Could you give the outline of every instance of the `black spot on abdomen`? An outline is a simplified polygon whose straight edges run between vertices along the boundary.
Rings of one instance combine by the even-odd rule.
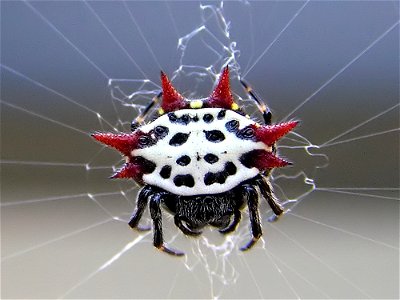
[[[236,120],[232,120],[228,122],[225,125],[226,129],[230,132],[236,132],[238,130],[239,126],[239,122]]]
[[[162,178],[167,179],[170,177],[172,168],[170,167],[172,166],[166,165],[164,166],[163,166],[160,172],[161,173],[159,173]]]
[[[251,140],[256,141],[255,137],[255,133],[253,128],[250,126],[248,126],[236,132],[236,136],[241,139],[246,140]]]
[[[207,172],[209,173],[206,173],[204,177],[204,182],[206,186],[207,184],[207,186],[212,184],[216,182],[216,177],[215,173]]]
[[[254,167],[256,162],[255,160],[259,153],[265,152],[265,150],[257,149],[256,149],[243,154],[239,159],[239,160],[241,163],[243,165],[248,168],[250,168]]]
[[[229,175],[233,175],[236,174],[237,169],[234,163],[232,162],[227,162],[225,165],[225,170]]]
[[[212,185],[214,183],[224,184],[229,176],[236,174],[237,170],[236,165],[232,162],[227,162],[225,165],[224,170],[219,172],[214,173],[210,172],[206,173],[204,177],[204,184],[208,186],[208,185]]]
[[[177,116],[174,112],[170,112],[169,114],[168,112],[168,117],[171,123],[179,124],[183,125],[187,125],[191,122],[198,122],[199,120],[199,116],[198,118],[197,114],[192,117],[192,116],[188,114],[184,114],[180,117]]]
[[[154,128],[154,132],[156,137],[158,138],[156,139],[163,139],[167,134],[168,136],[169,129],[167,127],[163,126],[158,126]]]
[[[219,130],[212,130],[208,131],[204,130],[205,136],[208,141],[213,142],[223,142],[221,141],[225,140],[225,135]]]
[[[211,185],[214,183],[224,184],[228,176],[228,174],[224,171],[215,173],[210,172],[206,173],[204,177],[204,182],[206,186]]]
[[[190,157],[186,155],[182,155],[184,156],[179,157],[176,161],[177,164],[183,166],[187,166],[191,161]]]
[[[174,146],[179,146],[183,144],[187,141],[190,134],[191,133],[176,133],[171,139],[169,142],[169,145]]]
[[[210,123],[212,122],[214,118],[213,115],[207,113],[207,115],[206,113],[203,117],[203,121],[206,123]]]
[[[209,153],[204,156],[204,160],[208,163],[212,164],[216,163],[219,159],[218,156],[217,156],[213,154]]]
[[[188,174],[184,175],[179,175],[175,176],[173,180],[175,185],[178,187],[182,186],[193,187],[194,187],[194,179],[192,175]]]
[[[220,120],[224,118],[226,114],[226,110],[224,109],[222,110],[218,113],[217,118],[218,119]]]
[[[140,165],[142,169],[143,174],[148,174],[152,173],[155,169],[156,168],[156,164],[153,162],[140,156],[136,156],[138,157],[133,157],[131,161],[132,163]]]
[[[224,184],[226,180],[229,175],[228,176],[227,172],[223,171],[221,172],[216,173],[216,181],[220,184]]]

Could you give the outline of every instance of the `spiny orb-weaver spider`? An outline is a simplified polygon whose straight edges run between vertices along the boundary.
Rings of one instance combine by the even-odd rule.
[[[129,222],[129,227],[141,230],[151,229],[140,226],[139,222],[148,203],[153,224],[153,243],[155,247],[167,253],[179,256],[184,253],[167,247],[163,240],[161,205],[173,214],[175,225],[186,235],[196,236],[202,233],[200,229],[207,225],[219,228],[219,232],[226,234],[235,230],[241,218],[241,211],[247,203],[251,227],[252,239],[240,250],[246,250],[252,247],[262,235],[258,206],[260,193],[269,205],[277,218],[283,213],[283,209],[275,197],[268,177],[273,168],[287,166],[288,162],[276,156],[275,142],[295,127],[298,123],[294,121],[271,125],[271,112],[255,95],[247,84],[240,81],[262,112],[265,124],[260,125],[247,116],[234,101],[230,88],[228,67],[225,67],[216,87],[209,97],[204,99],[188,100],[176,91],[166,75],[161,71],[162,91],[132,123],[132,133],[96,133],[91,135],[98,141],[119,150],[125,157],[127,163],[111,178],[131,178],[142,186],[137,198],[136,208]],[[147,124],[143,124],[145,117],[156,102],[162,98],[159,116]]]

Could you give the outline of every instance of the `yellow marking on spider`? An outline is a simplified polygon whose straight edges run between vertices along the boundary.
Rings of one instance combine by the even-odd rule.
[[[203,104],[203,101],[199,100],[193,100],[191,101],[190,102],[190,107],[193,109],[197,109],[202,108]]]
[[[245,117],[248,119],[250,119],[250,115],[246,114]]]
[[[145,119],[141,116],[140,116],[136,118],[135,121],[137,123],[142,123],[144,120]]]
[[[162,115],[166,112],[162,109],[164,108],[159,108],[158,111],[159,115]]]
[[[264,112],[268,109],[266,107],[264,103],[261,107],[261,111]]]
[[[234,110],[238,110],[239,108],[238,104],[234,102],[233,104],[232,102],[231,109]]]

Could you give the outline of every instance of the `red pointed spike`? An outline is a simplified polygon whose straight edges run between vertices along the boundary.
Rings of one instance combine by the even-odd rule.
[[[255,137],[256,135],[257,140],[261,141],[267,145],[269,146],[273,145],[276,141],[285,135],[295,127],[297,126],[298,122],[296,121],[289,121],[291,122],[287,122],[273,125],[261,126],[258,127],[254,125],[252,126],[255,132]]]
[[[110,177],[114,179],[119,178],[117,179],[126,178],[132,178],[140,182],[142,179],[143,171],[142,173],[141,166],[133,163],[127,163],[113,175]]]
[[[112,147],[116,149],[122,153],[126,156],[129,156],[132,150],[135,149],[138,144],[138,140],[141,135],[139,133],[141,132],[137,132],[133,133],[128,133],[130,134],[122,133],[118,134],[108,133],[96,133],[91,136],[98,141]]]
[[[221,108],[230,109],[233,103],[233,99],[232,94],[230,89],[229,72],[229,68],[230,67],[226,66],[220,76],[219,82],[218,84],[212,93],[208,100],[208,106],[213,107]]]
[[[161,106],[164,111],[167,112],[173,111],[184,108],[187,104],[187,103],[183,96],[177,92],[175,88],[172,85],[172,84],[166,75],[161,70],[161,80],[163,93]]]
[[[271,152],[259,149],[260,150],[254,150],[249,152],[242,156],[241,161],[245,166],[251,168],[251,167],[255,167],[262,171],[265,170],[278,167],[282,167],[292,164],[276,156]]]

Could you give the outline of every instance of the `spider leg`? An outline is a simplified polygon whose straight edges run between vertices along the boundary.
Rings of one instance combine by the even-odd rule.
[[[239,249],[243,251],[250,249],[259,239],[262,235],[262,231],[258,209],[258,193],[254,186],[248,184],[244,184],[243,189],[244,197],[246,197],[249,213],[251,228],[252,233],[253,237],[246,245]]]
[[[234,218],[233,216],[233,221],[224,228],[220,229],[219,232],[223,234],[226,234],[236,230],[237,226],[239,223],[241,219],[241,209],[243,208],[244,204],[244,199],[241,190],[239,189],[239,190],[234,192],[235,203],[233,212]]]
[[[234,218],[232,222],[226,227],[222,229],[219,230],[220,233],[225,234],[229,233],[235,230],[241,219],[241,213],[239,209],[235,209],[234,214]]]
[[[196,231],[189,228],[183,224],[181,218],[177,215],[175,215],[174,218],[174,222],[177,227],[185,234],[187,235],[196,236],[200,235],[203,232],[201,231]]]
[[[144,186],[146,187],[142,188],[137,198],[137,201],[136,208],[128,224],[132,229],[134,228],[140,231],[146,231],[151,230],[151,227],[147,226],[141,226],[140,227],[139,222],[147,205],[149,196],[154,193],[151,187],[149,186]]]
[[[150,211],[151,217],[153,221],[153,245],[160,250],[169,254],[176,256],[181,256],[185,253],[172,249],[168,248],[164,243],[163,239],[162,224],[162,215],[160,206],[162,199],[162,193],[155,193],[150,196]]]
[[[259,188],[262,195],[267,201],[273,212],[274,212],[275,216],[269,219],[269,221],[277,221],[279,217],[283,214],[284,210],[283,208],[275,196],[271,185],[265,176],[262,176],[262,177],[256,180],[256,182]]]
[[[260,111],[263,115],[263,118],[266,125],[270,125],[271,124],[272,114],[270,110],[262,100],[260,100],[260,99],[249,85],[242,79],[240,79],[240,82],[243,86],[245,90],[257,104],[257,106]]]
[[[162,92],[161,92],[156,96],[155,96],[140,115],[139,115],[132,121],[131,126],[131,131],[133,131],[137,129],[143,122],[146,116],[152,107],[158,102],[162,95]]]

